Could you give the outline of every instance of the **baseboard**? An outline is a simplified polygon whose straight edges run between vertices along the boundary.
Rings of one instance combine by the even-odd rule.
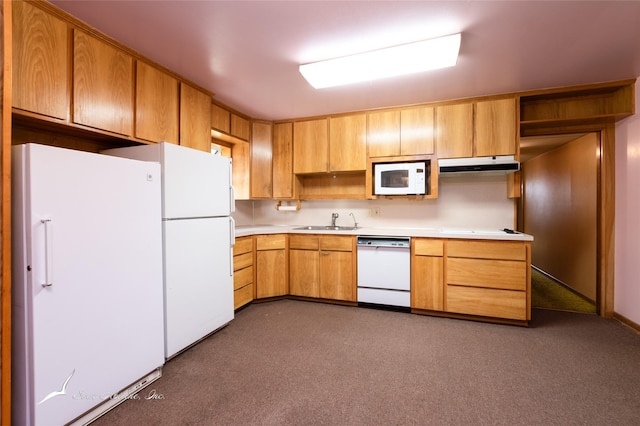
[[[613,314],[613,318],[631,328],[635,331],[639,333],[640,333],[640,324],[638,324],[623,316],[615,312]]]

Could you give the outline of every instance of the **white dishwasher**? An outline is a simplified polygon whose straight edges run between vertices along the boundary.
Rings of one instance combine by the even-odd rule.
[[[366,236],[359,236],[357,240],[357,300],[360,305],[372,304],[393,307],[410,307],[410,237]]]

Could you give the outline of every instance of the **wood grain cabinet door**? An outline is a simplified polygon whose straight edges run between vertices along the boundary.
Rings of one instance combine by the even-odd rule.
[[[73,96],[74,103],[73,112],[73,121],[78,124],[128,136],[133,135],[133,102],[134,98],[133,77],[133,57],[106,42],[87,34],[81,30],[75,29],[74,34]]]
[[[329,170],[333,172],[350,171],[362,171],[366,170],[367,161],[366,160],[366,114],[351,115],[338,117],[330,117],[329,122]]]
[[[464,103],[449,105],[445,105],[436,107],[436,149],[438,158],[448,158],[473,157],[473,102]]]
[[[320,272],[320,298],[349,301],[355,301],[355,293],[356,285],[354,281],[353,256],[353,252],[339,251],[333,251],[321,250],[319,262]]]
[[[400,110],[392,110],[390,111],[373,112],[368,113],[367,136],[367,148],[369,157],[381,157],[396,156],[400,155]]]
[[[293,143],[294,147],[294,173],[298,174],[311,173],[319,173],[328,171],[328,133],[327,118],[323,119],[304,121],[294,123]]]
[[[137,61],[136,78],[136,105],[135,120],[136,124],[135,137],[154,142],[166,141],[178,145],[179,129],[179,112],[178,81],[169,75],[141,61]]]
[[[276,199],[283,199],[292,198],[295,196],[293,176],[293,123],[290,122],[286,123],[275,123],[273,129],[272,153],[273,181],[272,196]]]
[[[211,152],[211,100],[210,96],[196,89],[185,83],[181,83],[180,94],[180,145],[182,145],[207,152]]]
[[[400,155],[404,156],[415,155],[425,155],[434,153],[434,137],[435,133],[434,112],[434,107],[420,107],[401,110],[400,121],[400,134],[401,138],[400,143]]]
[[[482,101],[476,102],[475,122],[474,126],[475,132],[475,156],[513,155],[516,153],[517,135],[516,99],[512,98],[506,99]]]
[[[316,298],[319,297],[319,254],[317,250],[304,250],[290,249],[289,255],[290,261],[290,294],[300,296],[312,297]]]
[[[272,163],[272,124],[264,122],[252,122],[252,140],[250,145],[251,153],[251,167],[250,192],[251,198],[272,198],[272,178],[273,174]]]
[[[69,48],[67,24],[61,20],[28,3],[21,1],[14,1],[12,5],[13,20],[12,95],[12,103],[13,107],[67,121],[70,110],[70,91],[68,82],[70,73],[69,60]]]

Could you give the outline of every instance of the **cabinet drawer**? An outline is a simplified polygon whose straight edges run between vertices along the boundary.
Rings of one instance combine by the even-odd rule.
[[[243,237],[241,238],[237,238],[234,247],[233,252],[234,256],[237,255],[250,252],[253,250],[253,237]]]
[[[526,289],[527,267],[525,262],[515,261],[493,260],[454,258],[448,258],[446,264],[447,276],[447,284],[456,284],[468,286],[507,289],[525,291]]]
[[[526,292],[507,290],[455,286],[449,285],[446,292],[446,311],[456,313],[493,317],[518,320],[528,320],[526,309],[527,301],[526,296]]]
[[[526,260],[526,249],[525,242],[499,241],[458,240],[449,240],[447,244],[447,253],[448,257],[458,257],[488,259],[520,260],[522,261]]]
[[[267,250],[286,249],[286,234],[275,234],[273,235],[263,235],[256,237],[256,250],[260,251]]]
[[[289,235],[289,249],[314,250],[318,250],[319,246],[319,237],[312,235]]]
[[[443,256],[443,247],[444,245],[443,240],[431,239],[414,239],[414,255],[435,256]]]
[[[234,309],[238,309],[240,307],[245,305],[253,300],[254,288],[254,284],[249,284],[239,289],[234,291]]]
[[[320,250],[346,251],[353,251],[353,237],[347,236],[322,236],[320,239]]]
[[[253,281],[254,273],[253,266],[250,266],[243,269],[234,272],[234,290],[238,289],[252,283]]]
[[[235,256],[234,257],[233,263],[234,267],[234,271],[245,268],[253,264],[253,253],[246,253]]]

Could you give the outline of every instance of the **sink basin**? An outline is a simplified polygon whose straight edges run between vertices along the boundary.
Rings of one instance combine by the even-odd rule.
[[[352,226],[304,226],[302,227],[293,228],[296,230],[312,230],[333,231],[346,231],[355,230],[359,228]]]

